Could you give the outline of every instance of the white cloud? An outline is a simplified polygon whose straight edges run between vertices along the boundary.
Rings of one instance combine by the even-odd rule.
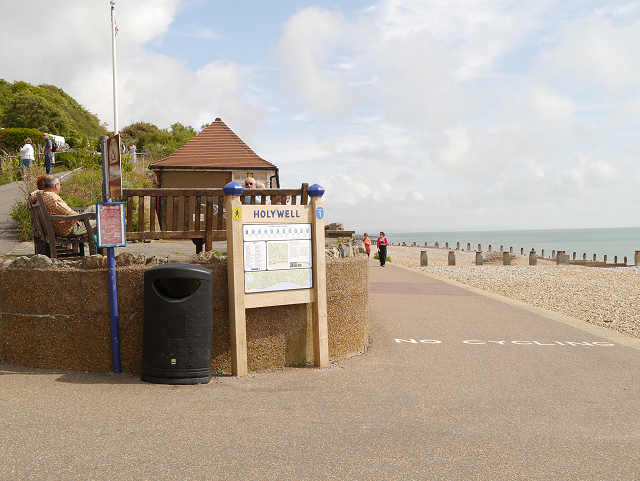
[[[597,189],[608,186],[614,186],[623,173],[614,165],[603,160],[593,161],[588,159],[586,155],[581,153],[567,160],[566,165],[564,169],[557,179],[558,183],[565,184],[574,193],[590,193]]]
[[[242,124],[247,136],[254,136],[264,115],[260,106],[252,106],[242,99],[240,92],[246,88],[253,69],[231,63],[210,62],[195,72],[183,60],[147,51],[146,46],[151,43],[160,45],[180,9],[181,2],[177,0],[155,0],[143,2],[116,2],[115,14],[119,31],[116,41],[119,128],[139,120],[151,122],[162,128],[178,122],[196,127],[220,117],[224,120]],[[31,28],[47,40],[45,49],[39,42],[24,42],[20,49],[8,49],[2,61],[24,65],[17,80],[26,80],[35,84],[50,83],[63,89],[113,128],[113,96],[112,57],[109,3],[95,1],[77,2],[61,0],[48,14],[30,16]],[[24,27],[19,22],[0,29],[0,39],[6,46],[11,38],[24,38]],[[39,4],[32,0],[13,3],[20,6],[20,11],[39,11]],[[49,61],[50,57],[57,58],[57,62]],[[74,27],[61,29],[65,25]]]
[[[216,40],[220,38],[220,35],[212,29],[195,28],[190,31],[181,32],[177,32],[177,34],[187,37],[200,38],[198,39]]]
[[[614,93],[627,94],[621,90],[629,87],[637,92],[638,86],[637,80],[640,75],[640,65],[637,60],[640,56],[640,20],[636,3],[635,15],[622,23],[621,19],[592,15],[571,23],[561,32],[557,46],[544,53],[542,57],[545,65],[554,76],[564,82],[578,82],[582,85],[603,87],[609,89]]]
[[[295,95],[301,95],[302,101],[312,109],[327,117],[341,116],[349,103],[347,86],[344,81],[335,71],[340,69],[330,64],[334,49],[345,39],[345,19],[341,14],[316,7],[310,7],[296,13],[284,26],[283,34],[278,47],[278,58],[287,67],[286,84],[289,90]]]
[[[324,186],[328,214],[351,229],[376,228],[411,230],[550,227],[549,219],[571,209],[573,226],[630,225],[626,215],[611,213],[611,204],[600,200],[603,196],[626,200],[630,212],[638,207],[637,183],[640,179],[640,93],[638,89],[640,45],[640,1],[596,0],[584,3],[567,0],[458,0],[381,0],[357,13],[343,13],[339,7],[327,9],[303,3],[279,24],[265,14],[269,29],[258,33],[254,42],[267,45],[272,57],[250,61],[202,61],[198,70],[190,68],[185,56],[161,54],[164,41],[190,35],[208,40],[228,35],[218,22],[201,30],[175,26],[185,4],[177,0],[118,3],[118,71],[120,126],[142,119],[165,127],[177,121],[197,127],[219,116],[259,154],[279,166],[285,186],[317,182]],[[53,10],[54,22],[50,26],[37,14],[29,27],[41,33],[47,42],[32,39],[2,53],[9,78],[60,86],[108,123],[112,123],[111,46],[107,7],[96,0],[80,2],[60,1]],[[8,4],[3,12],[0,40],[6,45],[23,36],[22,12],[39,10],[34,0]],[[250,31],[241,14],[227,21],[236,23],[241,36]],[[63,60],[43,67],[45,55],[54,52]],[[66,22],[75,26],[62,34],[59,26]],[[263,37],[265,31],[276,32],[278,37]]]

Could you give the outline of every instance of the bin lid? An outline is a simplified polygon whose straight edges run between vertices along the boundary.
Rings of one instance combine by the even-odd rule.
[[[183,263],[169,263],[147,269],[145,272],[145,279],[168,278],[185,278],[192,279],[211,280],[213,277],[213,271],[207,268],[202,266]]]

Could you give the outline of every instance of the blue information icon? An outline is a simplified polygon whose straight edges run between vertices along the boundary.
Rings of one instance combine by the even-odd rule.
[[[317,207],[316,211],[316,215],[318,219],[322,219],[324,214],[323,207]]]

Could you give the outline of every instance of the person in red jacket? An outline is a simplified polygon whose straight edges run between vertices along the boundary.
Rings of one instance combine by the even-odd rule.
[[[365,233],[364,236],[363,242],[365,246],[366,253],[369,258],[370,255],[371,241],[368,235],[368,233]]]
[[[384,232],[380,232],[380,236],[377,240],[377,246],[379,255],[380,265],[384,268],[387,256],[387,250],[388,242],[385,236]]]

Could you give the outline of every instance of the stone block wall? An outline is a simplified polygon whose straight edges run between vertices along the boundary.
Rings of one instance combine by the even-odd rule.
[[[0,269],[0,361],[34,367],[107,372],[113,370],[109,306],[106,269],[62,268],[31,269],[8,267]],[[329,355],[332,360],[367,350],[369,328],[368,293],[368,265],[366,256],[327,260],[327,288]],[[310,305],[294,305],[247,309],[248,370],[260,370],[313,363],[313,356]],[[144,326],[144,309],[143,294],[145,265],[132,265],[116,269],[122,371],[140,373],[142,365],[142,338]],[[228,293],[226,262],[201,264],[214,271],[213,337],[212,342],[212,370],[230,372]]]

